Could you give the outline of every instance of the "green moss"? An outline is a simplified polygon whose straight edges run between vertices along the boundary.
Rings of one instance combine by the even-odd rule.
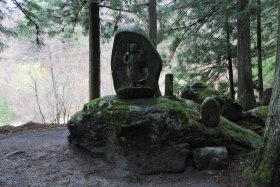
[[[258,167],[258,171],[257,169],[254,176],[255,181],[259,184],[267,184],[271,178],[272,173],[273,169],[269,164],[264,164],[260,163],[262,164]]]
[[[105,98],[99,98],[94,100],[84,105],[83,112],[91,112],[96,110],[101,111],[108,110],[112,111],[114,110],[125,111],[129,111],[129,109],[128,104],[115,99]]]
[[[220,92],[216,91],[216,90],[205,83],[201,81],[197,82],[192,85],[192,89],[194,92],[196,96],[195,102],[196,101],[197,103],[201,103],[203,102],[205,98],[212,96],[218,96],[223,95]]]
[[[246,146],[249,148],[254,149],[258,148],[261,142],[261,137],[252,131],[241,127],[221,116],[220,119],[220,125],[216,128],[207,128],[199,122],[200,117],[200,113],[185,107],[179,102],[162,98],[158,99],[159,107],[165,107],[174,111],[180,114],[180,118],[184,118],[185,123],[188,123],[189,129],[192,133],[193,137],[187,138],[192,141],[202,136],[208,136],[213,138],[217,137],[223,137],[226,141],[231,142],[235,142],[238,144]],[[195,144],[197,142],[192,142]]]
[[[127,113],[129,110],[128,104],[120,101],[120,100],[109,98],[100,98],[93,100],[86,104],[84,106],[83,110],[81,111],[84,116],[90,116],[98,114],[107,121],[112,122],[112,124],[115,124],[119,126],[125,123],[127,117]]]
[[[192,87],[195,88],[205,88],[209,86],[205,83],[206,82],[199,80],[201,81],[198,81],[192,84]]]
[[[76,112],[71,118],[70,121],[74,122],[78,122],[82,120],[83,116],[83,115],[82,111],[80,111]]]
[[[266,106],[262,106],[255,108],[254,111],[258,117],[260,117],[264,119],[266,119],[268,114],[268,107]]]
[[[242,144],[246,145],[246,142],[250,142],[250,145],[253,146],[254,149],[258,148],[261,143],[261,136],[260,136],[252,131],[241,127],[223,117],[220,117],[220,126],[222,131],[224,135],[233,141],[242,143]]]
[[[137,184],[141,182],[141,179],[136,175],[128,175],[124,177],[124,181],[131,184]]]
[[[265,162],[260,162],[262,163],[255,163],[244,170],[242,174],[245,178],[246,177],[254,182],[252,186],[257,186],[255,187],[262,186],[269,186],[269,184],[273,174],[273,166],[272,168],[270,161],[269,163]]]
[[[177,101],[171,100],[164,98],[158,98],[158,107],[164,107],[177,113],[178,113],[185,123],[187,123],[189,119],[189,114],[188,110]]]
[[[253,175],[253,171],[252,167],[248,166],[250,167],[246,167],[242,173],[242,176],[248,178],[252,177]]]

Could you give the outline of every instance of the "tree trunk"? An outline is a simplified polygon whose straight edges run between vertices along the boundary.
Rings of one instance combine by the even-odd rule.
[[[89,99],[92,100],[100,97],[100,24],[99,11],[98,0],[89,0]]]
[[[262,66],[262,45],[261,36],[262,32],[261,27],[261,0],[257,0],[258,9],[257,12],[257,42],[258,60],[258,82],[259,100],[261,101],[263,97],[263,83]]]
[[[253,90],[252,71],[251,59],[250,40],[250,15],[246,12],[248,12],[247,7],[248,9],[248,0],[238,0],[238,9],[239,13],[237,21],[237,29],[238,45],[237,49],[238,69],[238,98],[242,107],[246,110],[254,108],[256,104],[256,102]]]
[[[148,10],[149,14],[149,36],[151,41],[155,48],[157,47],[157,0],[149,0],[149,6]]]
[[[149,17],[149,36],[150,40],[156,49],[157,47],[157,0],[149,0],[149,5],[148,9]],[[162,96],[161,92],[158,85],[158,87],[155,95],[158,97]]]
[[[277,54],[276,63],[275,74],[274,78],[273,91],[269,107],[268,117],[266,123],[266,127],[262,145],[253,165],[253,175],[255,183],[261,186],[268,186],[275,187],[280,185],[280,5],[279,4],[278,27],[278,33]]]
[[[227,52],[228,66],[229,82],[230,91],[230,95],[233,100],[235,100],[235,93],[234,88],[233,75],[232,58],[232,53],[230,39],[230,30],[228,22],[228,18],[226,21],[226,32],[227,48]]]

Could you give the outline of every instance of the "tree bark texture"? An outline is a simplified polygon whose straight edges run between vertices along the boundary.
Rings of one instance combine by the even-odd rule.
[[[263,81],[262,64],[262,42],[261,37],[262,33],[261,26],[261,0],[257,0],[258,9],[257,12],[257,43],[258,59],[257,57],[258,65],[258,82],[259,100],[261,101],[263,97]]]
[[[149,36],[151,41],[155,48],[157,47],[157,0],[149,0],[149,6],[148,10],[149,14]]]
[[[230,95],[233,100],[235,100],[234,81],[233,83],[233,74],[232,57],[232,53],[230,39],[230,30],[228,22],[228,20],[226,20],[226,32],[227,48],[227,52],[228,66],[229,82],[230,91]]]
[[[92,100],[100,97],[100,22],[99,11],[98,0],[89,0],[89,99]]]
[[[245,110],[251,109],[255,107],[256,103],[256,102],[253,90],[252,71],[251,59],[250,40],[250,15],[248,12],[248,0],[239,0],[237,1],[239,16],[238,14],[237,23],[237,30],[238,44],[237,49],[238,71],[238,98],[240,103]]]
[[[278,33],[277,54],[276,65],[274,78],[273,91],[269,107],[268,117],[266,123],[266,127],[262,145],[253,166],[254,169],[253,174],[255,183],[260,186],[267,186],[276,187],[280,186],[280,5],[279,4],[278,29]]]

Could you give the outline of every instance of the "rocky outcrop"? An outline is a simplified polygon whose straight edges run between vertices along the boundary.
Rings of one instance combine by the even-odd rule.
[[[92,101],[84,106],[83,110],[75,114],[68,123],[69,134],[69,142],[84,148],[96,154],[105,156],[108,160],[117,164],[118,166],[132,170],[138,173],[146,174],[164,172],[179,172],[184,170],[185,166],[185,162],[191,155],[191,150],[196,148],[216,146],[225,146],[230,154],[250,151],[256,149],[260,143],[260,136],[251,131],[240,127],[220,116],[220,121],[218,126],[214,128],[206,128],[200,121],[200,113],[194,110],[188,108],[180,101],[171,100],[164,98],[158,98],[131,100],[121,100],[117,98],[100,98]]]
[[[213,88],[205,83],[201,81],[200,81],[195,83],[190,87],[188,87],[183,90],[181,94],[181,97],[185,99],[192,100],[197,103],[200,104],[208,97],[214,97],[218,102],[220,106],[221,111],[221,115],[230,120],[235,122],[242,118],[242,110],[243,110],[242,106],[232,99],[225,96],[221,93],[217,91]]]

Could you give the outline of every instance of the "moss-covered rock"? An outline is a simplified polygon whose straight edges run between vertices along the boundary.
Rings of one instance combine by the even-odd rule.
[[[264,121],[266,121],[266,120],[268,113],[268,106],[261,106],[257,107],[249,111],[247,111],[251,114],[256,116],[260,118]]]
[[[190,87],[188,87],[184,89],[181,95],[182,98],[192,100],[199,104],[200,104],[208,97],[213,97],[217,100],[220,105],[221,110],[221,114],[228,119],[232,121],[238,121],[242,116],[242,106],[230,98],[227,97],[202,81],[200,81],[195,83]]]
[[[240,120],[236,123],[241,126],[256,132],[257,133],[261,135],[263,135],[265,126],[266,119],[268,114],[268,106],[260,106],[245,112],[241,120]]]
[[[123,167],[128,168],[140,173],[175,172],[183,171],[185,167],[185,161],[191,154],[191,149],[212,146],[226,146],[230,154],[256,149],[260,142],[260,137],[251,131],[242,128],[222,117],[218,126],[214,128],[206,128],[200,121],[200,113],[192,108],[188,108],[182,101],[176,101],[163,98],[158,98],[131,100],[121,100],[117,98],[100,98],[92,101],[84,106],[83,110],[75,114],[68,123],[69,134],[69,142],[83,147],[96,154],[100,154],[105,155],[107,159],[114,162]]]
[[[213,88],[205,83],[205,82],[200,81],[195,83],[191,86],[191,88],[195,95],[194,101],[201,104],[207,97],[211,97],[218,96],[222,99],[222,97],[224,97],[221,93],[217,91]],[[219,100],[218,101],[219,103]]]
[[[207,169],[216,170],[220,170],[225,168],[228,164],[228,156],[227,149],[224,147],[207,147],[203,148],[198,148],[193,150],[193,158],[196,168],[200,170]]]

